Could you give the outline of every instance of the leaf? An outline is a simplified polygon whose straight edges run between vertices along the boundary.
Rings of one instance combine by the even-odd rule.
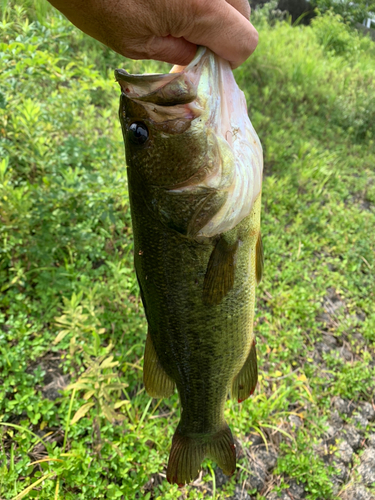
[[[111,373],[107,374],[102,374],[100,375],[100,379],[101,381],[105,380],[109,380],[114,378],[114,377],[118,378],[117,377],[114,373]]]
[[[90,390],[88,391],[84,394],[83,399],[88,400],[95,394],[95,390]]]
[[[119,413],[115,413],[115,420],[120,421],[124,421],[126,418],[123,414]]]
[[[57,458],[50,457],[46,457],[46,458],[32,462],[29,465],[29,466],[45,462],[53,461],[65,463],[63,462],[65,461]]]
[[[128,400],[124,400],[122,401],[117,401],[114,405],[114,409],[117,409],[127,404],[130,404],[130,401]]]
[[[86,380],[83,382],[84,381],[79,381],[72,384],[70,384],[64,389],[68,390],[75,389],[81,390],[79,389],[86,389],[88,386],[88,382],[90,382]]]
[[[113,360],[114,356],[110,356],[104,360],[101,364],[100,366],[102,369],[107,368],[113,367],[118,365],[120,363],[117,361],[113,362]]]
[[[72,425],[77,422],[83,417],[84,417],[89,410],[93,407],[95,403],[89,402],[80,407],[73,417],[70,423]]]
[[[54,340],[53,341],[53,345],[55,345],[62,341],[69,332],[69,330],[61,330]]]
[[[125,383],[113,383],[111,384],[107,384],[104,389],[107,391],[114,390],[120,390],[127,387],[129,385]]]
[[[112,423],[117,417],[116,413],[105,403],[103,402],[101,402],[101,408],[105,417],[106,417],[108,421]]]
[[[51,477],[55,475],[54,471],[46,474],[33,483],[21,492],[15,497],[11,500],[19,500],[23,498],[24,497],[37,486],[44,481],[51,478]]]

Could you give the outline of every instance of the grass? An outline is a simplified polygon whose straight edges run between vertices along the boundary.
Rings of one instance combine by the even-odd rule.
[[[113,77],[113,68],[122,66],[132,72],[169,71],[166,64],[125,60],[82,34],[43,2],[18,4],[3,1],[0,52],[0,344],[0,498],[74,499],[151,498],[203,498],[206,490],[218,500],[233,493],[236,479],[246,480],[247,460],[242,458],[238,474],[221,489],[215,484],[211,461],[207,463],[200,485],[180,490],[162,481],[172,436],[178,420],[178,396],[161,401],[151,400],[142,387],[142,359],[146,325],[132,264],[132,236],[122,139],[117,113],[119,91]],[[290,476],[305,484],[309,499],[334,498],[330,477],[313,448],[325,426],[334,396],[369,402],[374,396],[375,313],[374,309],[375,227],[375,44],[348,28],[339,17],[330,13],[316,18],[311,27],[292,27],[286,23],[267,24],[264,14],[255,20],[260,32],[260,46],[250,60],[235,73],[247,97],[252,120],[265,149],[262,227],[265,252],[265,276],[257,294],[256,330],[261,378],[255,396],[241,405],[227,401],[226,417],[245,450],[250,446],[250,431],[259,433],[265,441],[282,440],[276,475],[280,489]],[[333,335],[356,353],[353,362],[327,353],[323,369],[314,359],[315,346],[325,332]],[[298,413],[304,424],[298,431],[290,427],[288,416]],[[333,315],[325,314],[328,297],[340,304]]]

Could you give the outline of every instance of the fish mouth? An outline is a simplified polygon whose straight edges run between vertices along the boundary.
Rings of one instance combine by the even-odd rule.
[[[237,86],[234,81],[229,63],[220,58],[205,47],[199,46],[195,56],[187,66],[174,66],[168,74],[131,74],[122,69],[115,70],[115,78],[120,85],[124,96],[145,106],[154,121],[185,117],[190,120],[201,116],[206,127],[207,126],[216,134],[220,134],[231,146],[233,136],[237,133],[241,123],[236,128],[231,125],[230,118],[234,112],[235,102],[230,96],[232,90],[236,93]],[[154,105],[166,108],[161,113],[153,114]],[[240,108],[247,115],[245,101]]]
[[[122,69],[115,69],[115,78],[120,85],[124,94],[127,98],[159,105],[169,107],[191,103],[197,98],[197,88],[202,67],[202,61],[207,50],[205,47],[199,47],[195,56],[189,65],[185,67],[179,66],[174,66],[169,74],[131,74]]]

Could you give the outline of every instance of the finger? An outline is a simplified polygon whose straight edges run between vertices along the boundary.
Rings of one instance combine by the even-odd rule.
[[[246,19],[250,19],[251,9],[250,5],[248,0],[225,0],[246,18]]]
[[[202,45],[207,47],[217,54],[231,63],[232,68],[237,67],[249,57],[256,48],[258,41],[258,33],[251,23],[235,8],[224,0],[216,2],[207,2],[203,3],[204,7],[195,17],[194,21],[182,34],[186,40],[197,45]],[[232,0],[238,2],[240,0]]]
[[[177,38],[169,35],[164,37],[151,37],[144,48],[145,52],[139,58],[155,59],[176,65],[186,66],[195,56],[197,49],[197,45],[182,38]]]

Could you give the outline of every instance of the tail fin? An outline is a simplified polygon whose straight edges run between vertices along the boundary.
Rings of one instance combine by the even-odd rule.
[[[207,456],[215,461],[226,475],[231,475],[235,472],[236,466],[236,449],[231,431],[228,425],[225,422],[225,427],[220,431],[212,436],[211,440],[207,445]]]
[[[178,427],[173,438],[167,471],[167,478],[168,482],[177,484],[181,486],[195,479],[198,475],[201,468],[201,463],[205,457],[213,458],[222,469],[226,475],[230,475],[234,473],[236,466],[236,453],[233,438],[229,426],[225,423],[223,428],[219,432],[209,435],[205,434],[183,435]]]

